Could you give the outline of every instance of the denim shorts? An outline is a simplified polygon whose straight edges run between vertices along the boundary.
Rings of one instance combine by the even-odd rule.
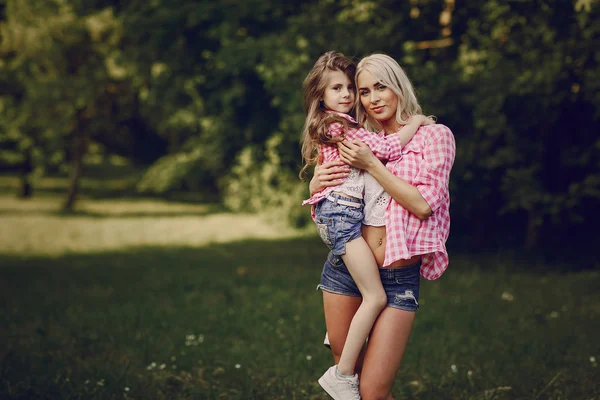
[[[388,299],[387,306],[407,311],[416,312],[419,307],[418,301],[419,297],[420,279],[420,270],[421,262],[420,260],[415,263],[404,267],[396,268],[379,268],[381,280]],[[361,297],[361,294],[343,261],[340,257],[335,255],[330,252],[324,265],[320,283],[317,288],[331,293],[343,295]]]
[[[334,255],[343,255],[346,253],[345,244],[361,236],[361,228],[364,215],[364,207],[362,201],[357,199],[343,196],[336,193],[332,193],[327,196],[336,200],[325,199],[321,201],[315,206],[315,220],[318,232],[321,238]],[[337,200],[341,200],[356,203],[360,202],[361,207],[355,207],[339,204]]]

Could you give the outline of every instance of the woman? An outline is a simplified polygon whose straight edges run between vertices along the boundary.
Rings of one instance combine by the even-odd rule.
[[[345,141],[338,144],[340,155],[345,163],[365,171],[365,180],[370,180],[377,193],[377,186],[382,186],[375,198],[385,214],[383,225],[372,224],[363,226],[362,234],[376,258],[388,302],[373,326],[364,354],[360,379],[360,393],[363,400],[380,399],[392,400],[391,390],[405,351],[418,307],[420,275],[427,279],[437,279],[447,267],[448,259],[445,243],[449,233],[449,176],[455,154],[455,142],[451,131],[445,126],[437,124],[421,127],[403,151],[402,159],[384,164],[374,156],[367,145],[358,141]],[[365,58],[358,64],[356,76],[359,101],[357,116],[359,123],[365,123],[368,130],[381,130],[384,135],[395,133],[415,115],[422,113],[410,81],[400,66],[390,56],[375,54]],[[340,258],[330,254],[324,266],[320,287],[323,291],[325,318],[334,361],[338,362],[352,318],[361,303],[360,293]],[[312,193],[328,186],[336,186],[345,173],[343,167],[333,162],[316,168],[310,187]]]

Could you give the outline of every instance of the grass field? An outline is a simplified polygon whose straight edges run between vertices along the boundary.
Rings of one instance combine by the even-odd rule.
[[[67,216],[54,212],[60,199],[50,194],[24,203],[6,195],[0,197],[0,399],[328,399],[315,381],[331,363],[330,353],[322,346],[324,326],[320,293],[315,290],[327,250],[315,236],[308,236],[269,225],[258,216],[230,215],[213,206],[173,203],[154,200],[83,200],[79,214]],[[600,272],[597,268],[573,272],[561,266],[529,264],[503,254],[473,255],[452,253],[450,269],[438,281],[422,283],[421,305],[405,358],[394,388],[395,399],[600,399]]]

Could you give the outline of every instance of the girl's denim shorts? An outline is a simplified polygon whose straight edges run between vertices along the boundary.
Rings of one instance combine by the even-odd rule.
[[[351,198],[335,193],[331,193],[327,198],[318,203],[315,208],[315,220],[318,232],[322,240],[335,255],[344,255],[346,251],[345,247],[347,243],[361,236],[362,221],[364,216],[364,205],[361,200]],[[338,203],[338,200],[360,204],[359,208]],[[330,197],[333,201],[329,200]]]
[[[407,311],[416,312],[419,307],[418,301],[419,297],[420,279],[420,272],[421,260],[405,267],[395,268],[379,268],[381,280],[388,299],[387,306]],[[361,294],[343,261],[340,257],[335,255],[330,252],[324,265],[320,283],[316,288],[332,293],[350,296],[360,297]]]

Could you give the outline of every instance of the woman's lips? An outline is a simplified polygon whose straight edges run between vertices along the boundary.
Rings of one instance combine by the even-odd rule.
[[[372,108],[372,111],[377,114],[379,114],[383,112],[385,106],[380,106]]]

